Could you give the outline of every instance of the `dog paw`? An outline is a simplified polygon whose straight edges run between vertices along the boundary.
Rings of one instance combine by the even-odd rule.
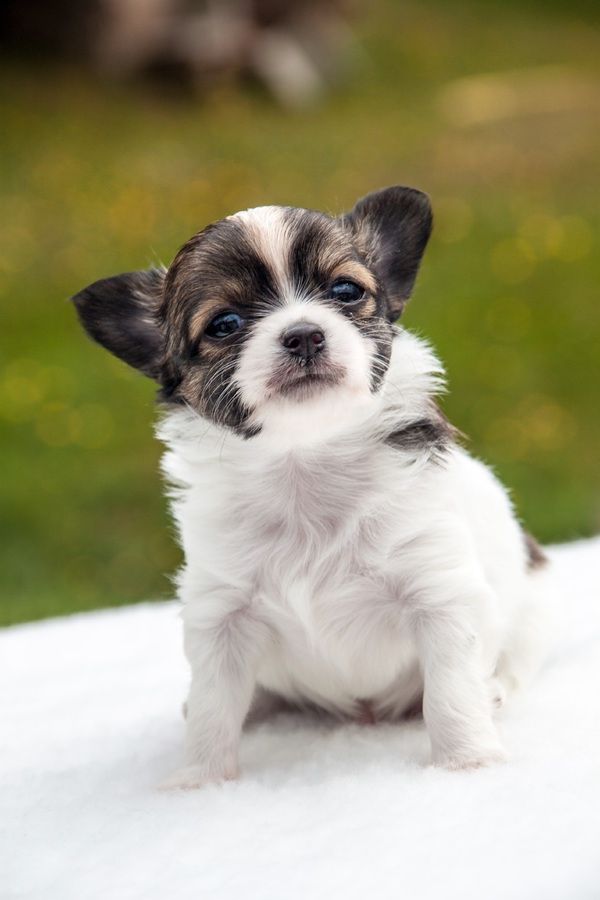
[[[504,763],[508,760],[508,755],[500,745],[496,747],[478,751],[474,750],[465,752],[444,754],[434,760],[434,764],[452,771],[456,771],[483,768]]]
[[[225,781],[234,780],[237,776],[237,772],[223,772],[217,773],[207,770],[206,766],[198,765],[189,765],[178,770],[158,785],[158,789],[162,791],[185,791],[196,790],[211,784],[219,784]]]

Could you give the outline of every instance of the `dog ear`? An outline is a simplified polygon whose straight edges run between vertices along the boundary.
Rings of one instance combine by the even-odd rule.
[[[386,291],[388,300],[388,318],[394,322],[401,314],[414,286],[420,262],[430,235],[432,226],[432,212],[428,196],[419,190],[400,186],[394,186],[370,194],[358,201],[353,210],[342,217],[342,224],[352,230],[360,250]]]
[[[162,269],[151,270],[128,273],[97,281],[72,298],[83,326],[92,339],[98,342],[119,358],[151,378],[158,379],[163,348],[163,339],[158,316],[161,303],[166,271]]]

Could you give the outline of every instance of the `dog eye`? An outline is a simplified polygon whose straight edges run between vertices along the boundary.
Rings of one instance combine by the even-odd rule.
[[[362,299],[364,292],[363,288],[351,281],[338,281],[331,286],[329,294],[331,298],[343,303],[353,303]]]
[[[239,314],[232,312],[226,312],[216,316],[208,325],[205,332],[209,337],[219,339],[226,338],[241,328],[244,324],[244,320]]]

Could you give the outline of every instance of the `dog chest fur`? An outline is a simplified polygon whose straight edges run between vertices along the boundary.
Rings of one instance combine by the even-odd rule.
[[[336,448],[290,451],[265,460],[251,445],[235,438],[219,449],[208,440],[203,459],[201,444],[185,441],[165,456],[165,469],[171,481],[179,484],[173,507],[188,559],[179,587],[188,618],[201,613],[205,597],[216,589],[231,588],[265,620],[273,631],[273,641],[257,676],[264,685],[291,698],[308,698],[337,709],[351,706],[356,698],[381,696],[414,661],[411,642],[404,639],[403,622],[408,613],[397,590],[397,581],[386,578],[386,561],[399,534],[398,509],[405,506],[407,540],[414,536],[413,499],[409,497],[407,472],[406,497],[402,500],[402,467],[397,453],[382,444],[375,446],[366,434],[343,448],[347,463],[342,466]],[[173,418],[160,432],[177,430]],[[183,430],[189,436],[189,422]]]

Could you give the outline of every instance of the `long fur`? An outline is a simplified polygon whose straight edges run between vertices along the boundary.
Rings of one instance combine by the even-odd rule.
[[[527,544],[504,489],[489,469],[455,444],[439,459],[429,446],[403,448],[380,439],[389,427],[422,420],[440,386],[441,367],[426,344],[402,330],[395,337],[385,388],[372,408],[334,436],[328,433],[337,412],[335,398],[310,412],[312,434],[329,436],[297,446],[298,432],[286,447],[261,434],[250,442],[232,433],[225,436],[189,410],[166,413],[157,432],[169,448],[162,463],[172,487],[173,508],[187,560],[179,581],[190,664],[204,684],[207,645],[223,678],[221,692],[199,695],[188,707],[188,760],[198,759],[198,747],[211,746],[214,723],[226,710],[229,741],[235,745],[253,692],[237,693],[240,674],[250,683],[300,705],[310,702],[341,716],[360,718],[364,700],[377,719],[400,717],[422,699],[425,672],[431,681],[425,709],[436,761],[454,767],[484,764],[504,757],[492,721],[492,710],[535,672],[547,646],[552,607],[547,567],[530,568]],[[210,777],[194,762],[173,780],[189,786]]]
[[[128,361],[143,357],[145,372],[157,373],[167,402],[157,432],[167,449],[162,461],[186,562],[178,578],[192,682],[188,699],[185,763],[165,785],[184,788],[235,777],[241,730],[250,710],[273,699],[322,708],[337,716],[364,721],[399,718],[418,707],[424,713],[435,762],[453,769],[485,765],[505,758],[494,721],[494,710],[535,673],[551,639],[553,605],[544,554],[521,528],[507,494],[491,470],[464,451],[436,403],[444,384],[443,368],[427,344],[392,323],[410,293],[431,225],[429,204],[419,192],[394,187],[366,198],[339,221],[317,213],[273,207],[247,211],[209,228],[186,244],[165,276],[160,308],[153,293],[156,329],[144,352],[127,347],[111,291],[106,322],[95,286],[79,295],[78,310],[89,333]],[[282,348],[284,333],[307,322],[323,340],[311,358]],[[223,339],[211,337],[222,311],[238,315],[239,329]],[[149,301],[139,305],[147,327]],[[343,303],[332,287],[341,280]],[[138,294],[127,305],[127,324]]]

